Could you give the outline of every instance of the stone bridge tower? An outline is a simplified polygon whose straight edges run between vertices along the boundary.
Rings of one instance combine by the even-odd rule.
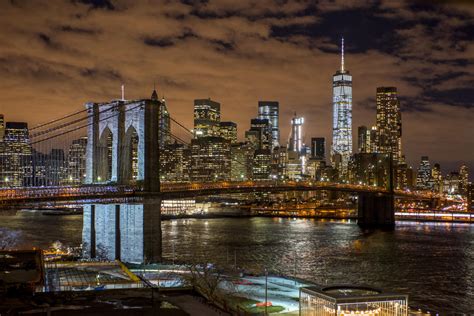
[[[151,99],[146,99],[129,101],[119,100],[106,103],[87,103],[86,107],[89,113],[88,140],[86,154],[86,184],[92,184],[111,183],[120,184],[143,183],[144,190],[150,192],[159,192],[160,188],[159,166],[159,128],[161,103],[156,96],[155,90]]]

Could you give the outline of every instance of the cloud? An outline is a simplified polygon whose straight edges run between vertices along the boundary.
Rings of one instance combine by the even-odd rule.
[[[288,136],[290,119],[294,111],[306,117],[305,137],[326,136],[330,144],[332,120],[332,76],[339,67],[339,42],[342,34],[346,39],[346,65],[353,75],[354,121],[353,131],[355,139],[358,124],[373,125],[375,121],[374,100],[376,86],[396,86],[401,97],[403,113],[403,146],[410,162],[417,163],[421,154],[426,154],[440,161],[459,160],[468,161],[474,170],[474,156],[467,148],[474,148],[472,137],[456,137],[455,133],[465,133],[474,119],[472,112],[474,57],[473,31],[474,11],[464,4],[446,5],[430,5],[414,8],[411,1],[285,1],[281,0],[203,1],[75,1],[43,1],[0,3],[0,70],[3,75],[0,91],[0,109],[8,120],[27,120],[33,125],[82,108],[85,101],[105,101],[119,97],[121,83],[126,84],[126,97],[131,99],[149,97],[155,81],[161,97],[165,93],[170,113],[188,126],[192,126],[193,99],[210,97],[222,103],[223,120],[237,121],[241,138],[256,113],[258,99],[279,100],[281,105],[282,142]]]

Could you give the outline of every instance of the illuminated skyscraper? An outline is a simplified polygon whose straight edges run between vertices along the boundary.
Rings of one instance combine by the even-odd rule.
[[[428,156],[422,156],[418,171],[416,184],[417,188],[427,190],[431,189],[431,183],[432,185],[431,176],[431,167]]]
[[[267,119],[270,123],[271,127],[272,139],[272,147],[278,147],[280,142],[279,121],[279,103],[276,101],[258,101],[258,119]]]
[[[262,119],[256,118],[251,120],[250,129],[245,133],[245,137],[248,142],[253,145],[254,149],[260,150],[261,149],[265,150],[267,149],[271,149],[272,140],[272,136],[271,125],[268,119]]]
[[[381,153],[391,153],[395,165],[399,163],[401,156],[401,140],[402,130],[401,119],[400,104],[397,95],[397,87],[378,87],[376,94],[376,103],[377,109],[376,124],[378,133],[377,146],[377,151]]]
[[[227,140],[232,144],[238,143],[237,142],[237,124],[233,122],[227,121],[229,122],[220,122],[219,132],[220,136]]]
[[[7,122],[6,124],[4,140],[0,145],[0,185],[18,187],[26,184],[26,180],[31,172],[31,147],[29,144],[29,135],[27,123],[21,122]]]
[[[207,99],[198,99],[194,100],[194,132],[195,138],[211,136],[219,136],[220,114],[220,103],[213,101],[209,98]]]
[[[344,67],[344,39],[342,39],[341,48],[341,69],[336,72],[333,76],[333,133],[332,150],[331,154],[334,163],[334,156],[340,155],[341,161],[339,168],[342,176],[346,176],[349,159],[352,153],[352,77],[349,72]]]
[[[468,168],[466,165],[462,165],[460,168],[459,175],[460,173],[460,186],[459,190],[461,195],[467,195],[468,187],[469,183]]]
[[[87,137],[81,137],[81,138],[74,140],[70,146],[68,152],[67,164],[68,176],[67,183],[76,185],[83,184],[85,180],[86,166],[86,157]]]
[[[289,151],[297,152],[299,155],[302,151],[303,146],[302,131],[302,127],[304,123],[304,118],[302,117],[298,117],[297,118],[296,113],[291,121],[291,125],[292,127],[290,141],[289,147]]]
[[[4,115],[2,114],[0,114],[0,141],[3,141],[3,139],[5,135],[5,128]]]

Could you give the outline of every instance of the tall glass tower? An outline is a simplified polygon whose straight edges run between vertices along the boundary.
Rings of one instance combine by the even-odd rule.
[[[272,149],[279,146],[280,144],[279,118],[279,105],[278,101],[258,101],[258,119],[268,119],[271,125],[272,135]]]
[[[349,71],[344,68],[344,40],[342,37],[341,46],[341,68],[333,76],[333,135],[331,155],[333,162],[337,161],[340,174],[344,177],[347,173],[349,159],[352,153],[352,77],[349,72]]]

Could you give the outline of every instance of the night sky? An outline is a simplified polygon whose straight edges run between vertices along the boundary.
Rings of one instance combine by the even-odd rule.
[[[332,117],[332,75],[340,66],[339,46],[341,35],[346,39],[346,67],[353,76],[353,130],[355,149],[358,126],[375,124],[375,91],[377,86],[397,86],[401,100],[403,131],[402,147],[409,163],[417,168],[421,155],[428,155],[432,163],[439,162],[444,172],[458,169],[461,163],[466,163],[474,174],[474,6],[466,2],[407,2],[390,0],[368,1],[328,0],[322,1],[234,0],[204,1],[45,1],[0,0],[0,110],[8,121],[26,121],[32,126],[83,108],[86,101],[106,101],[120,97],[120,84],[125,83],[126,99],[148,98],[155,82],[160,96],[164,94],[171,115],[192,128],[193,99],[210,97],[221,103],[222,119],[236,121],[241,138],[251,119],[256,116],[258,100],[279,100],[281,112],[281,141],[286,142],[289,132],[289,121],[295,111],[306,118],[304,133],[307,144],[311,137],[325,136],[330,144]]]

